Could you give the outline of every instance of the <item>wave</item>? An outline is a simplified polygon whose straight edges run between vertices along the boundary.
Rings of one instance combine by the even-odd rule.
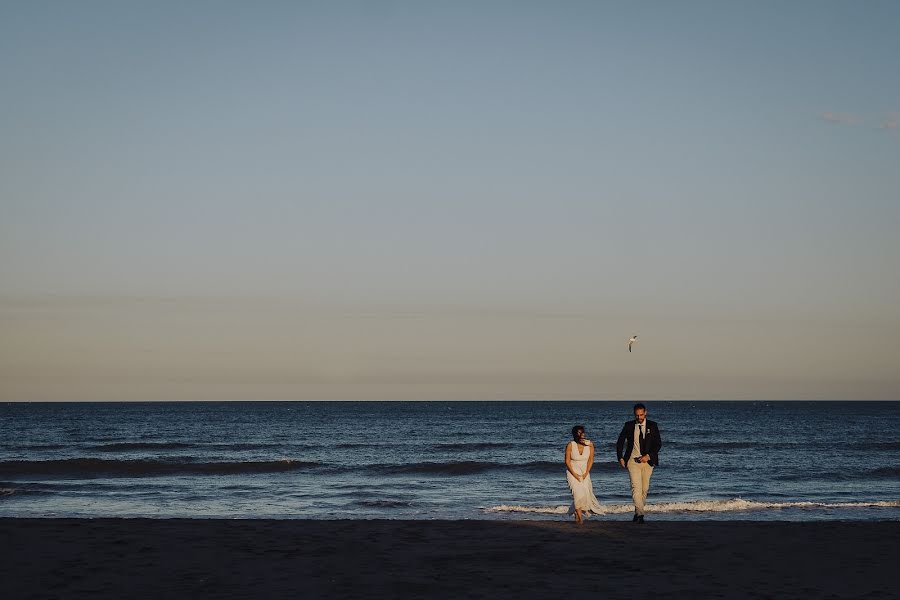
[[[486,472],[510,466],[495,462],[483,461],[458,461],[454,462],[425,462],[406,464],[387,464],[373,465],[367,468],[385,474],[429,474],[452,475],[466,475]],[[549,469],[551,465],[559,471],[560,464],[541,461],[536,462],[519,465],[526,468],[530,467],[538,470]]]
[[[504,449],[522,447],[522,444],[517,444],[509,442],[459,442],[455,443],[440,443],[433,446],[435,449],[448,450],[474,451],[496,449]]]
[[[521,463],[515,463],[488,461],[451,461],[449,462],[425,462],[405,464],[382,464],[363,466],[362,469],[375,471],[384,474],[426,474],[449,475],[465,475],[482,473],[497,470],[511,471],[510,470],[536,473],[564,475],[566,468],[562,461],[533,461]],[[594,463],[593,470],[614,470],[619,467],[615,462]]]
[[[900,449],[900,441],[888,441],[884,442],[868,442],[864,443],[854,444],[854,447],[876,449]]]
[[[39,483],[17,482],[0,481],[0,498],[12,496],[39,495],[52,495],[60,491],[52,484],[47,484],[43,482]]]
[[[287,441],[283,443],[263,442],[208,443],[198,442],[140,441],[136,442],[94,439],[91,445],[47,443],[22,445],[11,444],[6,446],[10,450],[40,451],[84,448],[95,451],[108,452],[143,450],[163,450],[196,448],[233,451],[290,448],[294,450],[318,450],[328,446],[319,443]],[[842,448],[855,451],[900,450],[900,441],[854,442],[845,443],[835,442],[787,442],[727,441],[685,440],[667,440],[663,446],[668,449],[712,451],[719,450],[726,451],[737,450],[781,451],[791,448],[824,448],[829,449]],[[438,442],[430,447],[435,450],[463,452],[502,449],[546,449],[548,444],[508,442],[462,442]],[[340,444],[344,448],[382,448],[407,446],[402,443],[384,443],[351,442]],[[615,449],[615,443],[596,443],[598,452],[606,452]]]
[[[170,449],[182,449],[195,447],[194,444],[179,442],[122,442],[118,443],[103,444],[89,447],[88,449],[92,450],[108,452],[136,450],[155,449],[161,450]]]
[[[888,478],[900,478],[900,467],[887,466],[877,468],[871,471],[871,474],[876,476]]]
[[[109,452],[139,450],[162,450],[195,448],[236,451],[270,449],[283,447],[283,444],[265,443],[222,443],[210,444],[179,442],[120,442],[90,446],[86,449],[98,451]],[[306,449],[314,447],[308,444],[291,444],[292,447]]]
[[[413,506],[412,501],[394,500],[363,500],[356,502],[357,505],[370,508],[404,508]]]
[[[886,466],[873,469],[861,470],[857,469],[841,471],[829,471],[825,472],[801,469],[790,473],[774,476],[773,479],[780,481],[804,481],[808,480],[829,481],[837,482],[869,479],[873,480],[878,479],[895,479],[900,478],[900,467],[892,466]]]
[[[13,496],[48,495],[52,495],[56,493],[54,490],[45,489],[16,487],[14,488],[0,488],[0,498]]]
[[[830,449],[841,448],[867,451],[885,449],[900,449],[900,441],[860,442],[810,441],[797,442],[779,441],[771,440],[767,442],[757,441],[736,441],[712,442],[701,439],[693,440],[676,440],[664,441],[663,447],[668,449],[681,448],[700,450],[727,450],[734,449],[783,450],[789,448],[809,448]]]
[[[319,462],[287,459],[260,461],[191,462],[190,458],[146,459],[111,459],[82,457],[56,460],[16,460],[0,462],[0,475],[31,476],[61,476],[72,475],[96,477],[105,476],[129,476],[133,477],[178,474],[229,474],[296,471],[313,469],[326,466]],[[385,475],[419,474],[424,475],[470,475],[499,470],[564,476],[566,466],[560,461],[536,461],[517,463],[490,461],[452,461],[448,462],[432,462],[377,464],[366,464],[350,466],[330,465],[331,470],[349,472],[373,472]],[[618,465],[611,462],[594,463],[593,472],[616,470]]]
[[[270,461],[242,462],[180,462],[153,460],[112,460],[92,458],[74,458],[61,460],[31,461],[25,460],[0,462],[0,474],[21,476],[48,475],[66,476],[70,475],[91,476],[125,476],[134,477],[177,474],[228,474],[281,472],[312,469],[321,465],[320,463],[287,459]]]
[[[710,512],[736,512],[791,509],[792,508],[814,510],[878,508],[900,508],[900,501],[846,502],[816,502],[804,501],[782,502],[766,502],[745,500],[738,497],[727,500],[701,500],[681,502],[664,502],[645,505],[645,510],[649,513]],[[567,514],[570,506],[538,506],[500,505],[481,509],[486,512],[533,513],[541,514]],[[631,514],[634,510],[633,504],[601,504],[601,514]]]
[[[735,442],[710,442],[702,440],[694,441],[676,441],[664,441],[664,448],[687,448],[701,450],[718,450],[741,449],[747,449],[760,448],[758,449],[783,447],[785,444],[775,445],[769,445],[756,442],[743,441]]]
[[[539,472],[562,472],[565,468],[560,462],[542,461],[537,461],[515,464],[486,461],[458,461],[456,462],[427,462],[404,464],[374,465],[367,468],[386,474],[428,474],[461,475],[475,474],[502,469],[512,469]]]
[[[201,448],[206,449],[241,451],[246,450],[259,450],[281,448],[288,445],[295,449],[305,449],[314,448],[314,445],[306,444],[289,444],[267,443],[219,443],[217,444],[206,444],[200,445]]]

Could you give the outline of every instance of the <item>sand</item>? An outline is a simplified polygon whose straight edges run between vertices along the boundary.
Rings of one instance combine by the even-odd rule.
[[[640,526],[626,521],[593,520],[580,527],[565,521],[390,521],[66,519],[0,519],[0,596],[8,598],[560,598],[579,594],[592,599],[659,597],[674,598],[898,598],[895,576],[900,566],[900,522],[649,522]]]

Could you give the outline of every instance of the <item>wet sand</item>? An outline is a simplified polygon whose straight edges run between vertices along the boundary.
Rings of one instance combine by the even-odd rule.
[[[900,522],[651,522],[639,526],[626,521],[591,521],[580,527],[565,521],[390,521],[67,519],[0,519],[0,587],[3,598],[558,598],[587,593],[593,598],[897,598],[896,570],[900,562]]]

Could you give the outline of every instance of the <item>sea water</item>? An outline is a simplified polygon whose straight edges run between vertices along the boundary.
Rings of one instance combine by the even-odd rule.
[[[624,422],[632,417],[632,402],[282,402],[0,403],[0,517],[95,517],[487,519],[564,519],[571,499],[565,480],[564,452],[573,424],[584,425],[597,450],[591,480],[604,511],[600,519],[629,520],[632,509],[628,476],[615,460],[615,442]],[[664,443],[652,478],[647,510],[649,520],[745,520],[900,519],[900,402],[683,402],[647,401],[648,417],[658,423]]]

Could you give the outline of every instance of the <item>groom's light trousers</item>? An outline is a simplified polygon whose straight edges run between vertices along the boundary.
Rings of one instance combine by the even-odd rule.
[[[635,515],[640,516],[644,516],[644,507],[649,489],[650,479],[654,468],[647,463],[636,463],[633,459],[629,459],[627,466],[631,484],[632,494],[635,510]]]

